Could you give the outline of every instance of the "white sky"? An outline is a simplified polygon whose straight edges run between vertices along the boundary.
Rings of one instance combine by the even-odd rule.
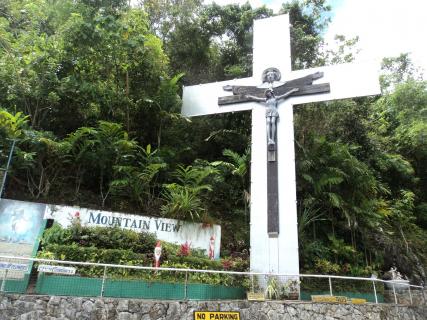
[[[358,46],[361,50],[359,57],[361,60],[372,59],[394,56],[408,52],[416,65],[424,68],[424,74],[427,74],[427,0],[422,0],[343,0],[342,2],[334,12],[331,23],[326,35],[326,39],[332,39],[335,34],[341,34],[351,37],[358,35],[360,40]]]
[[[360,52],[356,60],[369,60],[376,59],[380,60],[384,57],[397,56],[401,53],[409,52],[415,65],[423,68],[425,77],[427,76],[427,0],[330,0],[332,7],[332,21],[325,35],[325,39],[332,44],[334,34],[342,34],[348,38],[359,36],[358,48]],[[248,0],[254,8],[263,4],[277,12],[285,0]],[[214,0],[218,4],[223,5],[231,3],[238,3],[243,4],[247,0]]]

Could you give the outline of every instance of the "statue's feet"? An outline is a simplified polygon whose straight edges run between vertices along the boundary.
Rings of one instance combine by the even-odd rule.
[[[271,151],[275,151],[276,149],[276,145],[274,141],[273,140],[269,140],[268,143],[268,150]]]

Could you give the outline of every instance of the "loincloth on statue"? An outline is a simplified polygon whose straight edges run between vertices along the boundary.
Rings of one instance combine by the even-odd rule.
[[[276,108],[267,108],[266,111],[266,117],[279,117],[279,114]]]

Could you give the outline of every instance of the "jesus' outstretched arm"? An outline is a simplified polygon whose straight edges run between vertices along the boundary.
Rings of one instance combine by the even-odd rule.
[[[244,97],[250,99],[254,101],[261,102],[266,102],[266,98],[261,98],[256,96],[250,95],[244,95]]]
[[[281,95],[277,96],[276,97],[277,101],[278,100],[285,98],[294,93],[300,90],[298,89],[300,88],[294,88],[289,91]]]

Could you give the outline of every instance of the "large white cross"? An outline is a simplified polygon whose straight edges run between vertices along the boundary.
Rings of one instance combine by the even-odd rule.
[[[250,267],[253,272],[292,274],[299,274],[298,237],[297,216],[293,117],[293,105],[361,96],[378,95],[380,90],[376,65],[346,64],[294,71],[291,70],[289,23],[288,14],[254,21],[253,60],[253,77],[185,87],[183,94],[183,102],[182,115],[187,116],[197,116],[235,111],[252,110],[252,139],[250,227]],[[282,75],[282,81],[296,79],[320,71],[325,75],[315,82],[330,84],[330,92],[326,93],[291,97],[280,103],[277,137],[279,215],[279,233],[276,238],[268,235],[267,228],[267,147],[265,109],[262,104],[254,102],[243,103],[227,106],[218,106],[218,97],[231,95],[223,90],[224,85],[246,85],[255,86],[261,84],[262,71],[270,67],[278,68]]]

